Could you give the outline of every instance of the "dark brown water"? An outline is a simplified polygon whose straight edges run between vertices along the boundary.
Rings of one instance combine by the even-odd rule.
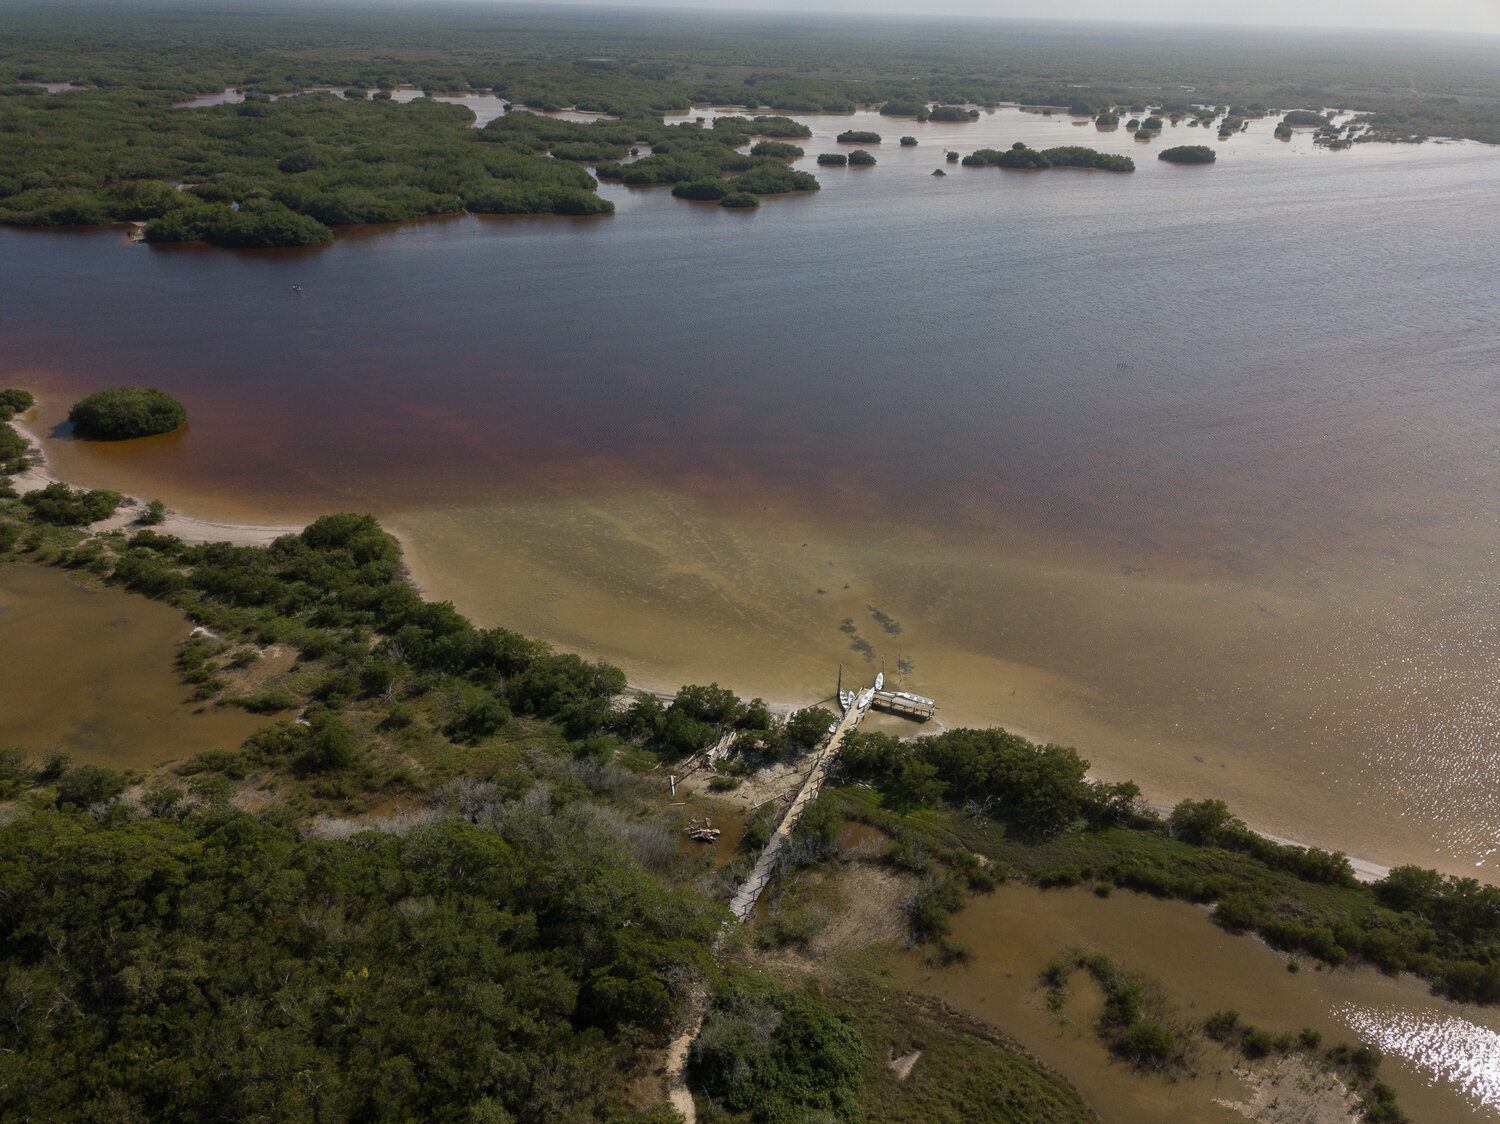
[[[1497,762],[1496,485],[1500,481],[1494,188],[1500,152],[1470,144],[1316,152],[1307,137],[1276,143],[1267,121],[1222,146],[1214,168],[1176,168],[1153,158],[1161,146],[1212,139],[1184,126],[1152,142],[1006,109],[969,126],[816,117],[807,163],[850,126],[885,133],[877,168],[820,170],[823,191],[742,213],[680,203],[660,191],[607,188],[618,214],[595,220],[453,218],[343,235],[328,249],[259,255],[127,245],[122,235],[0,231],[0,262],[17,284],[0,311],[5,381],[35,387],[50,425],[76,394],[114,383],[151,382],[182,397],[193,420],[185,433],[134,448],[48,441],[59,467],[79,479],[123,485],[189,510],[275,521],[340,507],[376,511],[404,533],[414,570],[427,588],[473,614],[622,662],[640,681],[668,687],[711,679],[801,704],[830,694],[837,661],[871,675],[842,621],[872,653],[913,663],[905,685],[939,700],[946,723],[996,722],[1080,746],[1105,776],[1135,776],[1157,800],[1221,794],[1258,827],[1387,862],[1415,860],[1486,875],[1500,820],[1492,783]],[[1002,173],[943,165],[942,150],[1006,144],[1090,143],[1135,157],[1135,175]]]

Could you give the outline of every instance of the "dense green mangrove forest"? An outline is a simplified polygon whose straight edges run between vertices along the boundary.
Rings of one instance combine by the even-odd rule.
[[[393,7],[356,11],[276,3],[253,12],[192,10],[168,4],[130,7],[20,2],[9,6],[0,53],[0,223],[48,227],[139,221],[149,242],[200,240],[231,247],[316,245],[337,226],[457,212],[601,215],[613,210],[581,164],[600,162],[599,176],[642,185],[736,178],[733,194],[763,196],[816,189],[815,178],[777,165],[788,153],[744,151],[755,138],[804,136],[785,113],[847,113],[862,105],[921,120],[962,122],[1001,102],[1063,106],[1113,121],[1115,108],[1212,117],[1238,104],[1296,110],[1309,120],[1331,105],[1359,108],[1358,131],[1329,144],[1454,136],[1500,143],[1500,81],[1478,45],[1432,36],[1403,41],[1398,52],[1383,37],[1324,32],[1274,37],[1187,29],[1111,30],[958,21],[914,35],[899,21],[855,25],[829,18],[799,17],[778,28],[747,16],[697,14],[665,24],[629,14],[424,6],[420,17]],[[509,113],[480,131],[462,106],[391,96],[402,87],[433,93],[487,92],[541,113],[572,107],[618,118],[580,124]],[[669,125],[662,117],[706,102],[772,110],[705,131],[690,119]],[[243,91],[239,103],[179,108],[179,102],[228,89]],[[614,163],[649,150],[636,165]]]

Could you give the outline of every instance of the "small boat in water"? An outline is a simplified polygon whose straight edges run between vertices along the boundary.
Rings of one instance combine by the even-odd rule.
[[[874,690],[878,692],[883,689],[885,674],[885,663],[882,659],[882,669],[878,674],[874,682]]]

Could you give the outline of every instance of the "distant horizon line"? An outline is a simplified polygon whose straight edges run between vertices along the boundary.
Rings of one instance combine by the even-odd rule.
[[[1055,14],[1045,16],[957,11],[857,11],[844,8],[765,7],[729,0],[611,0],[261,0],[261,10],[284,7],[306,11],[320,8],[369,11],[373,9],[506,9],[562,15],[594,10],[614,13],[690,15],[712,18],[762,17],[769,21],[828,21],[882,24],[925,22],[937,17],[947,23],[964,22],[987,25],[1018,25],[1081,28],[1145,29],[1156,28],[1230,30],[1289,35],[1335,31],[1345,35],[1500,38],[1500,15],[1494,31],[1450,25],[1418,26],[1407,24],[1362,25],[1346,22],[1290,23],[1273,20],[1148,18]],[[232,0],[0,0],[0,10],[29,8],[182,9],[244,11]]]

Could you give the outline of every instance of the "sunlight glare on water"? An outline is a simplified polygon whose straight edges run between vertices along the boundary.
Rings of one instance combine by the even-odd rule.
[[[1348,1004],[1335,1011],[1354,1031],[1386,1052],[1407,1059],[1431,1077],[1451,1083],[1465,1092],[1477,1105],[1500,1113],[1500,1032],[1474,1024],[1458,1016],[1435,1011],[1376,1010]]]

